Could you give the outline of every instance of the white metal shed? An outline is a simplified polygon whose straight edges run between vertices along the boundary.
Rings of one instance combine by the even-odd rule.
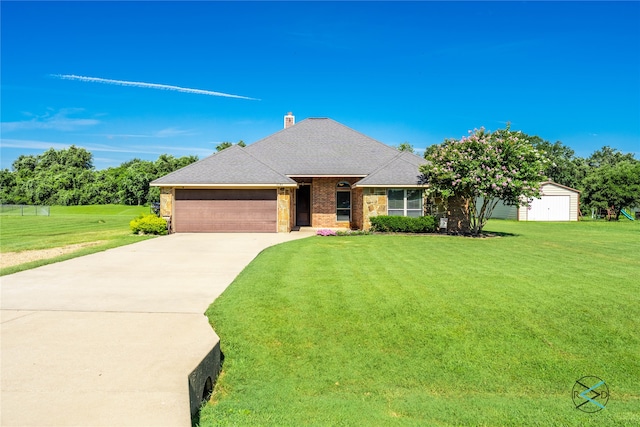
[[[578,221],[579,213],[579,203],[580,191],[572,188],[568,187],[549,181],[541,184],[541,199],[534,199],[529,207],[523,206],[518,209],[518,220],[523,221]]]

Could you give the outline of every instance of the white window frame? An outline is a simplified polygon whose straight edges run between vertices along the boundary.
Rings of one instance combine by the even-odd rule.
[[[403,216],[407,217],[409,212],[419,212],[419,216],[424,216],[424,196],[423,192],[419,189],[412,188],[408,189],[394,188],[388,188],[387,191],[387,215]],[[390,205],[389,201],[390,199],[388,194],[392,191],[403,191],[403,202],[402,215],[398,215],[397,213],[390,214],[389,211],[400,211],[400,209],[392,209],[388,206]],[[420,191],[420,209],[413,208],[409,209],[408,206],[407,191]]]

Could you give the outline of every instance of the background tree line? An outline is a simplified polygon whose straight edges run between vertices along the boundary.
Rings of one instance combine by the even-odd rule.
[[[178,158],[167,154],[160,155],[156,161],[148,161],[135,158],[118,166],[96,171],[93,165],[93,155],[88,150],[71,145],[68,149],[56,150],[52,148],[38,155],[22,155],[13,162],[11,169],[0,169],[0,203],[7,204],[81,205],[92,204],[113,204],[142,205],[159,200],[159,189],[148,185],[153,180],[199,160],[197,156],[186,156]],[[581,206],[583,214],[590,215],[592,209],[613,209],[617,217],[623,208],[640,207],[640,162],[630,153],[623,153],[616,149],[606,146],[596,151],[586,158],[575,156],[575,151],[559,142],[551,143],[536,136],[522,135],[527,138],[533,147],[542,152],[550,161],[545,171],[546,177],[555,182],[581,191]],[[397,148],[401,150],[414,152],[413,146],[406,141]],[[215,147],[220,151],[235,144],[224,142]],[[426,149],[425,158],[434,149],[435,145]],[[242,140],[236,145],[245,146]]]
[[[186,156],[178,158],[167,154],[160,155],[156,161],[148,161],[135,158],[118,166],[100,170],[94,169],[91,152],[73,145],[67,149],[56,150],[52,148],[39,155],[21,155],[13,162],[11,170],[7,169],[0,170],[0,201],[4,204],[80,205],[97,204],[111,204],[142,205],[159,200],[159,188],[148,186],[151,181],[194,162],[198,160],[198,156]]]

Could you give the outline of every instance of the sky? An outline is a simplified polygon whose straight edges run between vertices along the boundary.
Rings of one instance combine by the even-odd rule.
[[[475,128],[499,129],[511,122],[511,128],[552,142],[560,141],[584,158],[605,145],[640,156],[640,2],[263,2],[0,2],[1,29],[0,168],[9,168],[17,157],[75,145],[91,151],[96,169],[114,167],[134,158],[154,160],[161,154],[209,156],[222,141],[252,143],[283,129],[283,117],[291,110],[298,122],[309,117],[328,117],[393,147],[407,141],[420,151],[447,138],[460,138]]]

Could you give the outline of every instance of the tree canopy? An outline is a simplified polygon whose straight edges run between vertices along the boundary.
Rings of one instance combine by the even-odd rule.
[[[241,140],[236,144],[234,144],[230,142],[226,141],[219,144],[216,147],[217,152],[221,151],[234,145],[237,145],[241,147],[246,147],[246,145],[243,140]]]
[[[159,189],[148,184],[155,179],[198,160],[197,156],[186,156],[178,158],[163,153],[155,162],[137,159],[126,162],[119,166],[97,171],[93,165],[93,156],[88,150],[71,145],[68,149],[56,150],[52,148],[39,155],[21,155],[12,163],[12,171],[5,169],[0,171],[0,199],[1,203],[21,204],[70,205],[119,203],[133,205],[140,205],[159,200]]]
[[[469,230],[465,225],[452,231],[464,233],[479,234],[490,216],[498,201],[502,200],[505,204],[518,206],[533,198],[540,197],[540,183],[546,179],[544,174],[549,162],[543,154],[534,147],[523,133],[512,131],[508,128],[491,132],[481,129],[470,132],[469,136],[459,139],[447,139],[443,143],[432,148],[425,153],[426,164],[420,167],[423,182],[427,185],[427,194],[440,197],[451,202],[454,199],[462,200]]]
[[[407,151],[411,153],[415,153],[415,151],[414,146],[407,142],[403,142],[396,147],[399,151]]]
[[[583,196],[589,206],[595,209],[606,209],[612,212],[610,219],[619,219],[620,214],[622,209],[640,206],[640,161],[626,159],[613,164],[605,162],[591,172],[584,180],[584,189]]]
[[[574,150],[557,141],[553,144],[537,136],[529,136],[525,135],[532,145],[546,157],[550,162],[546,165],[545,174],[549,180],[568,187],[575,188],[579,187],[581,181],[584,177],[586,172],[584,165],[584,160],[576,157]]]
[[[607,146],[605,146],[591,154],[586,160],[589,167],[596,168],[607,165],[612,166],[624,161],[628,161],[632,162],[637,161],[632,153],[624,153],[614,148]]]

